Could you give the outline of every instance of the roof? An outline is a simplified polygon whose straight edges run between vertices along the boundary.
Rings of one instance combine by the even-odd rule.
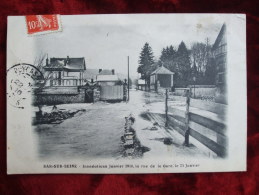
[[[49,64],[44,67],[46,69],[59,69],[76,70],[86,70],[85,61],[84,57],[78,58],[72,58],[68,57],[66,58],[50,58]]]
[[[119,79],[117,75],[97,75],[97,81],[102,81],[100,82],[109,81],[118,81]]]
[[[163,66],[161,66],[159,67],[154,71],[150,74],[152,75],[157,74],[167,74],[171,75],[175,74]]]
[[[215,43],[214,43],[212,48],[213,50],[218,47],[219,44],[225,34],[226,30],[226,25],[225,22],[222,26],[220,31],[215,41]]]
[[[96,77],[99,73],[99,69],[86,69],[83,74],[83,78],[88,80],[92,79],[96,79]]]
[[[100,73],[98,74],[101,75],[113,75],[112,70],[106,69],[102,69]]]

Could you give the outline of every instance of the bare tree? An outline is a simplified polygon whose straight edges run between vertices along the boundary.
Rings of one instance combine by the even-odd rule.
[[[39,91],[40,90],[45,87],[48,80],[51,79],[52,75],[52,71],[48,71],[46,72],[44,68],[46,65],[46,60],[48,57],[46,53],[41,53],[35,58],[34,62],[34,66],[35,66],[40,70],[43,75],[43,81],[39,87]]]

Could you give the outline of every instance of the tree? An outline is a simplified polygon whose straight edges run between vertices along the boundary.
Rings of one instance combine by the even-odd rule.
[[[176,75],[176,80],[175,82],[178,87],[185,87],[190,83],[191,79],[191,64],[189,52],[184,42],[182,41],[180,44],[176,53],[176,60],[175,58],[176,63],[176,67],[175,67],[177,70],[175,77]]]
[[[191,48],[191,55],[194,63],[195,62],[196,62],[197,68],[197,83],[200,84],[207,84],[207,79],[205,74],[207,69],[211,62],[210,57],[211,59],[211,45],[209,45],[209,41],[207,37],[206,42],[207,43],[200,43],[198,42],[193,44]]]
[[[215,85],[217,72],[216,67],[215,59],[212,57],[210,57],[208,61],[208,63],[206,67],[205,76],[205,80],[206,84],[211,85]]]
[[[200,73],[205,71],[207,62],[207,50],[206,52],[207,48],[206,45],[203,43],[194,43],[191,48],[191,53],[194,60],[197,64],[197,69],[199,73],[200,71]]]
[[[145,43],[140,54],[139,61],[139,65],[137,70],[141,75],[141,79],[144,79],[146,83],[149,83],[149,77],[151,72],[155,69],[154,62],[154,58],[153,54],[152,49],[148,43]]]
[[[167,47],[162,49],[160,58],[158,64],[159,62],[159,66],[163,65],[164,66],[172,71],[175,71],[174,62],[174,60],[176,52],[173,46],[171,45],[172,46],[167,46]]]
[[[35,58],[34,62],[34,66],[38,68],[41,72],[43,75],[44,76],[43,81],[39,88],[36,90],[40,90],[45,87],[45,86],[47,82],[52,76],[52,71],[45,72],[44,67],[46,66],[45,61],[48,57],[46,53],[41,53]]]
[[[194,61],[193,65],[191,69],[192,70],[191,73],[193,79],[195,76],[196,80],[199,74],[197,68],[197,66],[195,60]]]

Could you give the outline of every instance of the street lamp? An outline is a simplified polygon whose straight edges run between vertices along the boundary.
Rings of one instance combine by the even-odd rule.
[[[194,99],[195,97],[195,88],[196,78],[197,77],[193,76],[194,86]]]

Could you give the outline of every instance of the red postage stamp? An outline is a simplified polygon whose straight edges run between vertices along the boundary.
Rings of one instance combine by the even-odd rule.
[[[44,34],[50,32],[54,32],[61,31],[61,24],[59,15],[29,15],[24,17],[26,17],[26,19],[27,31],[29,35],[40,34]]]

